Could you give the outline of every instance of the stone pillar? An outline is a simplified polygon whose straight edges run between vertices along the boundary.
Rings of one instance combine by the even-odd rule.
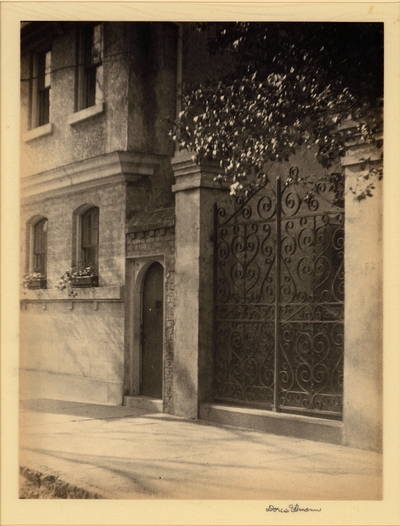
[[[174,410],[175,414],[187,418],[198,418],[199,404],[210,400],[212,388],[213,355],[214,251],[213,235],[214,231],[214,204],[221,193],[221,187],[212,180],[220,172],[217,164],[209,165],[196,165],[188,152],[179,152],[172,161],[176,184],[172,187],[175,194],[175,241],[176,245],[175,306],[174,378],[173,382]]]
[[[350,147],[342,163],[345,169],[346,185],[345,228],[345,317],[344,374],[344,406],[343,410],[344,442],[347,446],[378,451],[382,451],[382,437],[383,403],[382,382],[383,282],[382,197],[382,184],[378,182],[372,196],[362,200],[355,200],[349,188],[361,183],[367,173],[365,159],[380,163],[380,152],[372,146],[357,145]]]

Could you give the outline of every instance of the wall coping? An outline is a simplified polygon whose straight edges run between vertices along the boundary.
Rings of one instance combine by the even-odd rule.
[[[345,145],[346,147],[346,155],[341,160],[341,166],[344,168],[351,166],[358,165],[368,161],[373,162],[377,162],[382,161],[383,155],[383,148],[378,148],[378,142],[383,140],[383,130],[381,128],[375,133],[373,141],[369,143],[364,141],[360,133],[356,134],[352,140],[348,140]],[[351,119],[344,120],[338,129],[342,130],[348,130],[357,128],[364,121],[357,122]],[[383,124],[383,116],[380,114],[381,124]]]
[[[383,159],[383,149],[379,150],[375,144],[357,143],[359,144],[348,146],[347,148],[346,155],[341,160],[341,166],[345,168],[351,166],[359,165],[369,161],[370,162],[381,162]]]
[[[181,151],[176,153],[171,162],[174,173],[176,184],[172,186],[172,191],[175,192],[198,188],[224,189],[228,189],[229,185],[223,183],[221,184],[214,181],[215,176],[223,174],[223,170],[217,161],[203,161],[198,164],[193,160],[193,153],[186,151]]]
[[[155,230],[172,227],[175,225],[175,207],[167,208],[135,214],[129,221],[125,229],[127,234],[132,233],[143,232],[151,230]]]
[[[148,177],[153,175],[156,168],[165,157],[160,155],[122,151],[113,152],[59,167],[21,178],[21,194],[22,200],[38,196],[42,198],[78,190],[81,191],[107,184],[118,182],[134,182],[143,177]]]

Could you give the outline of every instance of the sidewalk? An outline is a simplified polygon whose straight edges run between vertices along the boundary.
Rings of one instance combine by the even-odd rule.
[[[51,475],[56,475],[65,482],[112,499],[214,499],[367,500],[380,499],[382,495],[382,455],[376,453],[294,438],[284,437],[230,427],[220,427],[197,421],[188,421],[164,414],[151,414],[139,409],[40,399],[22,401],[20,417],[20,465]]]

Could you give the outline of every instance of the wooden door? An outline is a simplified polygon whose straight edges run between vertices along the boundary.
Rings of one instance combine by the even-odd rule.
[[[143,395],[162,399],[163,354],[163,266],[159,263],[155,261],[149,268],[145,277],[143,287],[143,305],[142,328],[142,387],[141,391]]]

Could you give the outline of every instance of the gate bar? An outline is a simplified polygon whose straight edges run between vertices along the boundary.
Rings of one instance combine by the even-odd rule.
[[[276,412],[278,405],[278,363],[279,341],[279,320],[280,284],[281,262],[281,180],[279,176],[277,176],[276,181],[276,277],[275,284],[276,282],[275,303],[275,342],[274,365],[274,394],[272,410]]]

